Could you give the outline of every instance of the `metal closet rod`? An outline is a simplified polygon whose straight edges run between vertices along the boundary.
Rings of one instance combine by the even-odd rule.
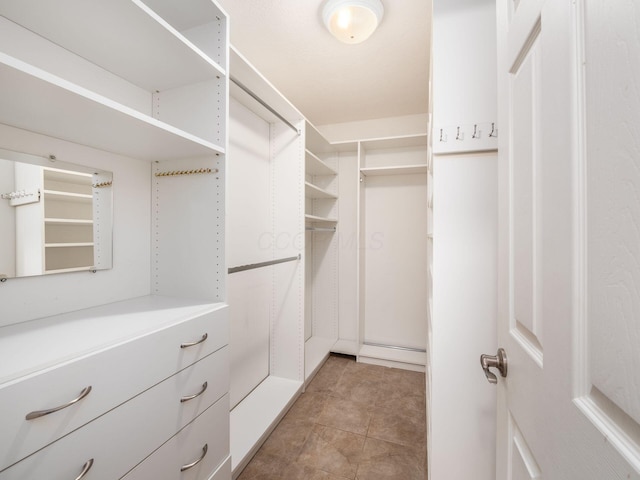
[[[297,135],[301,135],[301,131],[297,127],[291,123],[284,117],[254,93],[247,87],[231,75],[230,80],[264,107],[276,116],[283,122],[297,133]]]
[[[229,274],[260,268],[277,264],[300,260],[302,255],[298,254],[297,256],[284,258],[280,259],[263,262],[252,264],[244,265],[236,267],[229,268],[228,271]]]
[[[336,228],[334,227],[305,227],[305,230],[308,231],[329,232],[336,232]]]

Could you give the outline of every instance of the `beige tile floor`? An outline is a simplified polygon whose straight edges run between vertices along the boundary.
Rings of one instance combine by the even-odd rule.
[[[426,480],[426,440],[425,377],[423,373],[356,363],[352,358],[332,355],[241,474],[238,480],[390,480]]]

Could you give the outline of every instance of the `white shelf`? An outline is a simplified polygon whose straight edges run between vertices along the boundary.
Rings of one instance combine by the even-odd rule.
[[[151,161],[212,155],[225,152],[223,148],[79,86],[0,52],[0,83],[4,86],[0,91],[0,122],[9,125],[111,152]],[[64,112],[73,112],[72,116]]]
[[[95,243],[91,242],[78,242],[74,243],[45,243],[45,248],[62,248],[83,247],[93,247]]]
[[[305,152],[305,170],[307,174],[314,175],[324,176],[333,175],[337,175],[336,171],[313,153],[307,149]]]
[[[46,270],[45,273],[46,274],[68,273],[72,272],[89,271],[93,269],[92,265],[91,267],[78,267],[61,269],[53,270]]]
[[[328,357],[331,351],[332,346],[336,343],[336,339],[334,339],[312,336],[305,343],[305,381],[309,381],[317,372]]]
[[[401,166],[378,167],[366,168],[361,168],[360,171],[363,175],[368,176],[400,175],[407,174],[425,174],[428,172],[427,165],[405,165]]]
[[[55,181],[80,185],[90,185],[92,180],[92,176],[91,174],[68,170],[56,169],[45,167],[44,170],[47,181]]]
[[[286,413],[302,390],[302,382],[273,376],[269,376],[259,385],[240,403],[230,412],[230,442],[232,462],[232,469],[235,475],[245,466],[277,424]]]
[[[357,153],[359,143],[356,141],[341,141],[332,143],[331,144],[332,148],[334,148],[337,152],[344,153]]]
[[[13,21],[72,52],[150,92],[166,90],[181,86],[199,83],[225,74],[225,70],[205,54],[140,0],[113,0],[99,5],[83,0],[58,0],[54,2],[42,2],[38,0],[17,0],[3,2],[2,15]],[[220,13],[211,1],[210,7],[196,11],[194,2],[182,7],[182,15],[202,16],[175,22],[178,29],[190,19],[192,27],[213,21]],[[163,1],[151,0],[145,3],[163,8]]]
[[[91,203],[93,196],[90,194],[84,194],[76,193],[61,191],[48,190],[44,190],[44,194],[48,197],[53,200],[59,200],[75,202],[86,203]]]
[[[236,79],[291,123],[297,126],[303,116],[287,98],[283,95],[236,49],[231,44],[230,51],[230,77]],[[279,122],[280,120],[234,83],[230,82],[230,95],[259,116],[270,123]]]
[[[81,219],[54,218],[45,218],[44,220],[45,224],[53,225],[70,226],[77,226],[86,225],[88,226],[93,225],[93,220]]]
[[[305,195],[307,198],[318,199],[335,199],[338,197],[332,193],[318,187],[308,182],[305,182]]]
[[[365,150],[386,149],[423,146],[426,147],[428,144],[428,137],[426,133],[422,134],[400,136],[375,138],[360,141],[362,146]]]
[[[334,218],[322,217],[312,215],[308,214],[305,214],[305,222],[314,224],[321,225],[335,226],[338,220]]]
[[[307,149],[317,154],[324,153],[332,153],[336,151],[332,144],[329,143],[324,137],[317,129],[314,125],[306,121],[305,124],[305,144]]]

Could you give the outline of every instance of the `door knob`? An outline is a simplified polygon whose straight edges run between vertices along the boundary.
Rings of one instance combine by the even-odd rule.
[[[492,368],[497,368],[503,378],[507,376],[507,358],[505,350],[503,348],[499,348],[496,356],[482,354],[480,358],[480,362],[489,383],[496,384],[497,382],[497,378],[495,374],[489,370]]]

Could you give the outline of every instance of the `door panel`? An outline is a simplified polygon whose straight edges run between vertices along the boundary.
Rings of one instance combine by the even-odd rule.
[[[581,269],[584,274],[583,314],[578,321],[584,335],[581,344],[579,389],[577,403],[586,415],[609,439],[636,469],[640,469],[640,353],[640,324],[637,320],[640,313],[640,210],[638,155],[640,151],[640,93],[637,88],[640,77],[637,40],[640,11],[634,2],[616,4],[615,10],[602,1],[585,0],[579,19],[585,62],[583,73],[584,103],[580,112],[584,128],[583,189],[583,207],[580,220],[584,224],[582,243]]]
[[[499,345],[507,349],[509,374],[498,386],[497,479],[607,480],[640,478],[640,258],[640,18],[637,2],[529,0],[498,0],[500,148],[499,161],[500,209]]]
[[[539,224],[537,217],[539,210],[537,203],[539,198],[538,181],[540,130],[538,123],[539,113],[540,84],[539,80],[540,68],[539,28],[537,28],[525,44],[523,49],[511,70],[510,81],[510,124],[512,135],[511,146],[511,164],[513,186],[512,193],[513,205],[512,210],[513,292],[512,302],[514,311],[509,325],[512,333],[539,364],[542,365],[542,322],[537,318],[538,310],[538,251]]]
[[[514,480],[536,480],[541,478],[541,472],[533,453],[511,416],[510,429],[511,446],[510,463],[510,468],[511,472],[510,477]]]

